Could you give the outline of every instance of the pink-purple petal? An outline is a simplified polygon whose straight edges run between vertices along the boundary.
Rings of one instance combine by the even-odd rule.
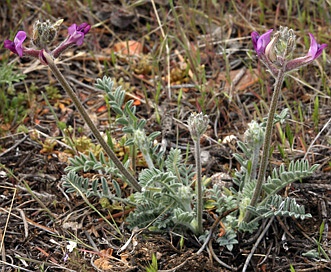
[[[10,50],[14,53],[19,55],[21,58],[23,55],[23,43],[26,38],[27,34],[23,31],[19,31],[16,35],[14,39],[14,41],[9,40],[5,40],[4,43],[4,47]]]
[[[75,24],[71,25],[68,29],[68,32],[70,36],[68,40],[68,43],[73,44],[74,42],[78,46],[82,45],[86,33],[90,30],[91,26],[90,25],[86,23],[82,23],[82,24],[78,26]]]
[[[255,31],[251,33],[252,41],[254,48],[256,51],[258,55],[264,54],[266,46],[268,45],[271,39],[271,35],[273,31],[273,29],[270,29],[270,30],[260,36],[259,36],[258,32]]]
[[[24,40],[25,40],[27,36],[25,31],[19,31],[16,35],[14,41],[15,43],[15,41],[19,41],[24,42]]]
[[[327,44],[317,44],[316,40],[313,35],[309,32],[310,40],[310,47],[308,53],[303,57],[296,58],[292,60],[289,61],[286,65],[286,71],[290,71],[301,67],[310,63],[319,57],[327,46]]]
[[[87,23],[83,22],[85,23],[83,23],[77,27],[77,31],[79,31],[83,33],[85,35],[90,30],[91,26]]]
[[[257,50],[257,42],[259,37],[259,33],[255,31],[251,33],[252,42],[255,50]]]
[[[320,44],[322,45],[318,45],[318,49],[315,55],[315,59],[319,57],[322,53],[323,51],[327,46],[327,44]]]
[[[4,42],[4,46],[7,50],[8,49],[14,53],[17,54],[17,53],[14,42],[10,40],[5,40]]]
[[[75,34],[74,33],[77,29],[77,28],[76,24],[72,24],[69,28],[68,26],[68,33],[71,35]]]
[[[79,46],[83,44],[84,38],[84,34],[82,33],[77,33],[75,36],[76,41],[76,45]]]
[[[265,33],[260,36],[257,42],[257,50],[258,54],[260,54],[264,53],[266,47],[270,41],[271,39],[271,34],[273,31],[272,29],[270,30],[269,31]]]
[[[308,52],[307,55],[313,58],[314,58],[318,49],[318,45],[314,37],[311,33],[309,33],[310,39],[310,47]]]
[[[19,56],[22,57],[23,55],[23,47],[22,45],[24,41],[25,40],[27,35],[26,34],[24,31],[19,31],[15,37],[14,41],[15,47],[16,50]]]

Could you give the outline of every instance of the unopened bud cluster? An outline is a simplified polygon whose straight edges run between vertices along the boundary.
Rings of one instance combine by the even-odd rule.
[[[202,113],[195,114],[197,113],[192,113],[188,119],[188,126],[192,139],[195,141],[199,140],[200,138],[207,129],[209,121],[209,119],[207,115],[203,115]]]
[[[245,132],[244,137],[245,137],[245,141],[248,145],[250,147],[255,148],[256,146],[261,147],[263,143],[264,139],[264,136],[265,132],[261,125],[259,124],[254,120],[248,124],[248,128]]]
[[[295,48],[296,35],[295,35],[293,30],[286,27],[280,27],[280,30],[274,34],[273,38],[267,46],[265,52],[270,61],[280,66],[284,65],[285,61],[291,57],[293,52]]]
[[[39,49],[47,48],[54,40],[57,35],[57,31],[59,27],[62,24],[63,20],[63,19],[59,20],[53,24],[48,20],[45,22],[41,22],[38,20],[34,23],[33,28],[32,43]]]

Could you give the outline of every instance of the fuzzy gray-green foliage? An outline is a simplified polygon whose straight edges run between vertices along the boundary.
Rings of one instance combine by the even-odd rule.
[[[171,149],[167,157],[153,141],[159,133],[155,132],[147,137],[144,128],[146,121],[137,119],[135,114],[136,110],[131,101],[124,103],[125,92],[119,87],[114,90],[112,81],[108,78],[98,79],[96,87],[106,92],[109,105],[116,114],[116,121],[118,125],[122,125],[127,138],[126,144],[136,146],[148,155],[151,161],[148,168],[140,171],[138,181],[142,188],[141,192],[136,192],[126,199],[121,198],[121,189],[115,179],[119,178],[126,181],[112,162],[107,160],[101,152],[97,159],[93,154],[76,156],[70,160],[70,165],[66,168],[67,174],[63,179],[63,186],[67,188],[67,192],[74,192],[78,190],[89,196],[105,197],[114,201],[122,201],[136,207],[134,211],[130,213],[126,220],[130,227],[166,229],[179,227],[181,231],[191,230],[195,232],[197,227],[196,212],[196,197],[193,186],[195,172],[192,165],[186,164],[179,149]],[[249,205],[256,182],[254,172],[259,164],[251,160],[256,160],[257,149],[261,148],[261,139],[265,126],[265,121],[259,124],[255,122],[250,126],[245,135],[247,141],[237,142],[242,154],[233,155],[242,167],[234,173],[233,181],[235,185],[229,189],[215,185],[211,188],[203,188],[204,198],[215,207],[216,212],[219,216],[230,210],[237,210],[224,218],[223,222],[226,232],[222,237],[215,238],[221,246],[226,246],[230,251],[237,242],[236,235],[237,230],[251,232],[258,228],[261,221],[274,216],[286,216],[304,219],[311,216],[305,213],[304,205],[298,204],[294,198],[285,198],[277,194],[292,182],[310,176],[316,169],[318,165],[310,166],[306,160],[291,162],[287,168],[283,165],[273,170],[263,186],[264,197],[260,199],[255,208]],[[92,172],[105,176],[91,181],[80,176],[79,172]],[[284,122],[288,111],[284,110],[280,115],[276,115],[274,122]],[[248,222],[243,222],[243,216],[247,210],[252,211],[252,219]],[[145,139],[134,140],[135,131],[139,131],[139,136]],[[253,139],[256,135],[260,138],[256,141]],[[206,235],[199,237],[203,240]],[[142,148],[136,145],[144,145]]]
[[[191,185],[193,175],[192,166],[187,166],[182,163],[183,159],[179,149],[171,149],[165,162],[166,170],[152,169],[144,169],[139,176],[139,182],[142,187],[142,192],[138,192],[134,193],[134,200],[137,206],[136,210],[130,214],[127,220],[131,227],[137,226],[141,227],[152,226],[159,228],[171,227],[177,225],[185,226],[188,228],[195,229],[192,224],[195,213],[192,208],[193,192]],[[165,224],[165,217],[167,223]]]

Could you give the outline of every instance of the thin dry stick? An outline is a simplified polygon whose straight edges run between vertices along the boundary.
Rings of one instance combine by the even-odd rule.
[[[218,258],[218,257],[215,253],[212,247],[212,241],[210,240],[208,244],[208,249],[214,259],[215,260],[221,265],[228,269],[230,269],[232,271],[237,271],[237,269],[228,265]]]
[[[4,243],[0,251],[1,253],[1,257],[3,262],[7,261],[6,260],[6,256],[5,249]],[[0,239],[2,242],[3,236],[3,232],[0,228]],[[0,270],[3,272],[5,271],[5,267],[4,267]]]
[[[331,122],[331,118],[330,118],[327,123],[326,123],[318,134],[311,143],[307,150],[305,155],[304,158],[305,160],[308,154],[309,154],[312,147],[316,141],[321,135],[326,128],[328,128]]]
[[[47,208],[43,201],[42,201],[37,197],[28,184],[25,180],[19,180],[15,177],[20,183],[23,183],[26,189],[30,194],[33,198],[48,214],[51,217],[52,221],[55,221],[56,216]]]
[[[167,93],[169,102],[171,100],[171,96],[170,75],[170,51],[168,43],[167,38],[163,29],[163,27],[156,8],[154,0],[151,0],[151,1],[156,18],[160,28],[161,34],[165,42],[166,53],[167,67],[167,86],[168,91]]]
[[[171,272],[180,271],[177,269],[180,269],[182,267],[189,261],[195,257],[195,255],[194,255],[190,257],[185,260],[185,261],[173,268],[165,270],[157,270],[160,272]]]
[[[29,135],[28,134],[24,134],[24,137],[20,140],[18,141],[13,145],[9,148],[4,151],[5,152],[0,153],[0,157],[3,156],[13,150],[27,139]]]
[[[69,96],[79,111],[82,117],[91,130],[93,134],[109,157],[114,163],[119,170],[125,177],[127,179],[127,183],[137,191],[139,192],[141,191],[141,187],[137,180],[133,176],[124,166],[106,142],[91,119],[79,100],[79,99],[60,71],[55,64],[52,57],[46,52],[44,52],[44,56],[51,70],[57,79]]]
[[[231,213],[237,210],[238,210],[237,206],[236,208],[234,208],[225,212],[216,219],[211,227],[209,231],[209,234],[203,245],[201,247],[197,252],[196,254],[201,254],[204,249],[208,243],[211,239],[213,233],[216,227],[223,218],[224,218]]]
[[[14,268],[18,269],[14,271],[22,271],[29,272],[33,272],[36,270],[32,270],[26,269],[22,267],[15,265],[14,264],[3,261],[0,260],[0,264],[7,265],[13,268]],[[67,269],[66,271],[68,271]]]
[[[265,235],[274,219],[274,215],[273,217],[271,217],[269,221],[264,230],[263,230],[261,234],[258,238],[252,249],[245,262],[242,272],[245,272],[247,269],[250,261],[254,253],[262,239]]]
[[[21,216],[23,223],[24,228],[25,238],[28,238],[29,233],[29,229],[28,224],[26,219],[25,214],[23,210],[19,208],[16,208],[19,212]]]
[[[17,190],[16,188],[7,187],[5,186],[1,186],[1,188],[10,189],[12,189],[14,191],[11,202],[8,212],[8,216],[6,220],[5,226],[3,230],[0,245],[0,251],[1,253],[4,246],[4,240],[5,236],[9,221],[13,205]]]

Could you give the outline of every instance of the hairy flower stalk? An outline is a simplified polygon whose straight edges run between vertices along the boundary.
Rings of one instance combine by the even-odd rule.
[[[75,23],[68,28],[68,37],[58,46],[51,52],[48,51],[48,45],[53,42],[57,33],[57,29],[63,20],[59,20],[54,25],[47,21],[43,23],[38,21],[34,24],[33,37],[33,44],[38,48],[27,48],[22,45],[25,40],[27,35],[24,31],[19,31],[13,41],[9,40],[4,40],[4,47],[21,57],[26,56],[30,56],[39,59],[43,64],[48,65],[51,70],[69,96],[72,100],[76,107],[98,141],[109,157],[126,179],[127,183],[140,193],[141,187],[137,180],[133,176],[124,166],[103,138],[97,128],[92,121],[75,93],[55,64],[53,58],[56,58],[68,48],[75,45],[79,46],[83,43],[85,35],[89,32],[91,26],[85,22],[78,26]]]
[[[191,114],[188,120],[188,125],[190,132],[192,138],[194,143],[194,150],[196,165],[196,175],[197,181],[196,185],[197,197],[197,233],[202,235],[203,231],[202,219],[203,207],[203,197],[202,174],[201,157],[200,145],[200,141],[201,137],[206,130],[208,125],[209,120],[208,116],[201,113],[197,114]]]
[[[141,187],[137,181],[132,175],[124,166],[120,160],[118,159],[116,155],[109,146],[104,139],[91,119],[75,93],[62,74],[55,64],[52,57],[46,52],[44,52],[44,56],[46,60],[49,67],[64,89],[72,100],[82,117],[89,127],[101,146],[109,157],[114,163],[119,170],[125,177],[127,179],[127,183],[137,191],[139,192],[141,191]]]
[[[254,48],[258,56],[264,63],[269,70],[269,71],[275,79],[274,91],[272,97],[270,108],[267,121],[263,145],[263,149],[258,176],[255,189],[249,206],[255,207],[260,196],[263,184],[265,180],[265,176],[268,163],[272,133],[272,128],[278,101],[280,94],[282,85],[285,77],[288,72],[306,65],[312,62],[322,54],[323,50],[327,45],[325,44],[318,45],[313,35],[309,33],[310,39],[310,48],[306,56],[293,59],[290,59],[295,48],[295,35],[293,30],[286,27],[280,27],[280,30],[275,33],[272,39],[271,38],[272,29],[260,36],[256,31],[251,34]],[[247,209],[244,219],[245,222],[248,222],[250,218],[250,213]]]

